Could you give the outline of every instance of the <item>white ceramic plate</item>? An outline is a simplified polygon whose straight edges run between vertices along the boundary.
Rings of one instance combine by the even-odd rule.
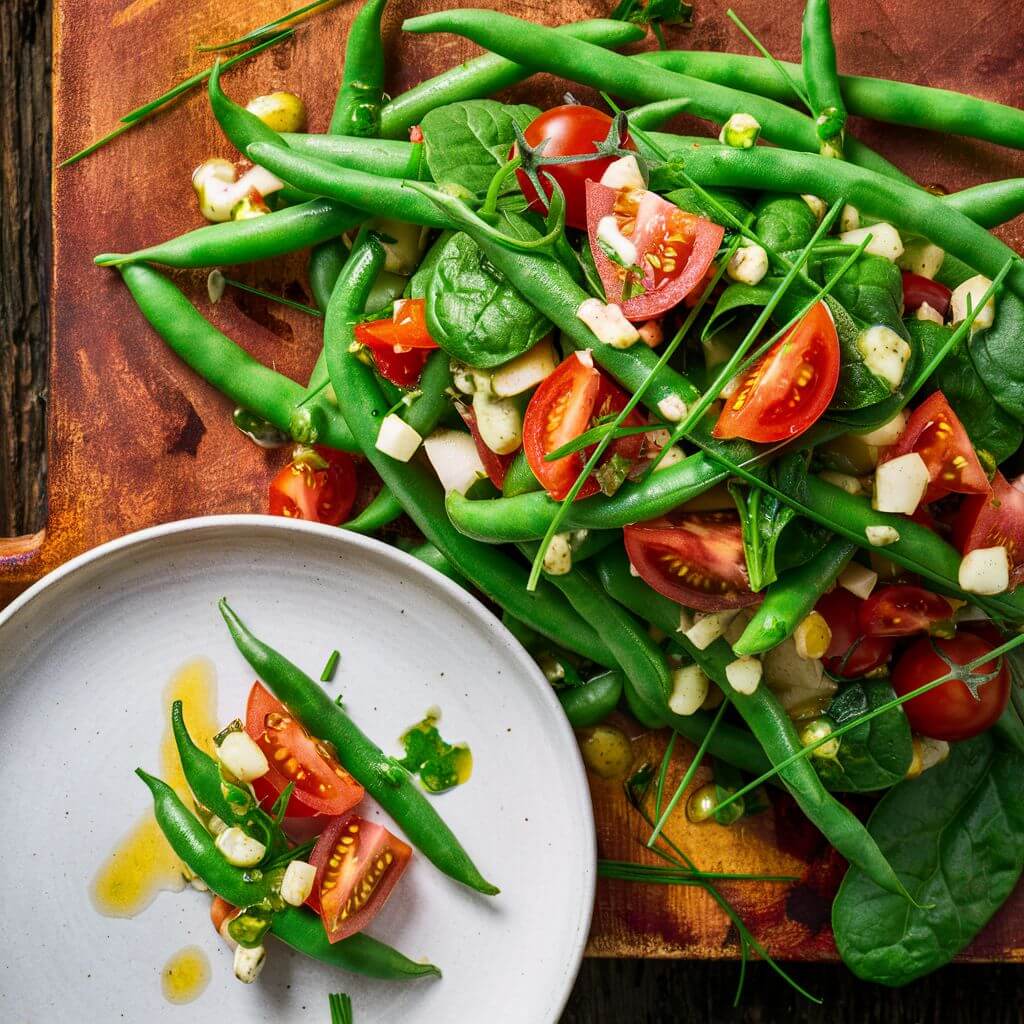
[[[0,854],[4,869],[4,926],[0,931],[0,1020],[43,1021],[328,1022],[328,992],[349,992],[358,1024],[440,1021],[537,1024],[557,1020],[577,971],[589,926],[594,888],[595,839],[588,790],[576,743],[547,683],[521,647],[492,615],[454,584],[396,549],[330,528],[264,516],[229,516],[174,523],[126,537],[78,558],[36,585],[0,616],[0,774],[6,795]],[[332,648],[343,653],[334,683],[358,723],[386,749],[399,752],[398,736],[433,704],[442,708],[441,735],[470,744],[475,764],[470,782],[435,799],[439,810],[501,894],[492,900],[469,892],[418,856],[370,931],[414,958],[427,957],[443,969],[443,979],[392,983],[355,978],[304,958],[271,939],[266,969],[256,984],[245,987],[232,978],[231,958],[208,922],[209,896],[192,890],[162,894],[133,920],[106,918],[93,909],[88,889],[98,867],[149,804],[149,794],[132,773],[137,764],[155,771],[165,714],[160,695],[177,668],[197,655],[211,658],[217,669],[219,711],[224,722],[242,713],[253,674],[234,648],[214,604],[224,594],[255,632],[316,676]],[[193,943],[209,956],[213,978],[203,994],[187,1006],[172,1006],[162,996],[160,971],[172,954]]]

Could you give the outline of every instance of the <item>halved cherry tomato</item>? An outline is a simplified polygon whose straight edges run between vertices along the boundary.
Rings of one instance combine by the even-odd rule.
[[[954,678],[902,705],[913,729],[925,736],[948,741],[964,740],[979,734],[994,725],[1007,706],[1010,690],[1009,675],[1005,660],[999,665],[998,660],[984,663],[972,671],[982,677],[999,669],[997,676],[979,686],[979,699],[975,698],[963,681]],[[945,639],[922,638],[906,649],[895,665],[892,675],[893,688],[900,697],[950,672],[950,666],[936,652],[935,648],[956,665],[965,665],[993,650],[994,646],[979,636],[969,633],[960,633],[956,637]]]
[[[608,188],[595,181],[587,181],[587,225],[591,250],[608,302],[621,304],[624,315],[631,320],[643,320],[660,315],[679,304],[704,282],[724,236],[724,228],[706,219],[684,211],[651,191]],[[623,267],[609,258],[601,244],[598,233],[601,219],[613,215],[620,233],[631,240],[637,251],[635,270]],[[629,298],[626,292],[627,279],[631,287],[638,286],[642,292]]]
[[[909,271],[903,271],[902,276],[903,288],[904,316],[914,312],[925,302],[944,317],[948,311],[952,293],[949,288],[938,282]]]
[[[320,837],[309,860],[317,868],[314,889],[322,920],[330,942],[336,942],[364,929],[381,909],[406,867],[411,856],[411,848],[381,825],[350,814],[333,822]]]
[[[355,326],[355,339],[368,348],[381,376],[400,387],[410,388],[416,385],[430,353],[439,348],[428,333],[424,299],[403,299],[395,302],[392,318],[365,322]]]
[[[963,556],[976,549],[1002,545],[1006,548],[1010,565],[1010,588],[1014,588],[1024,582],[1024,476],[1010,484],[998,470],[991,482],[991,492],[983,495],[969,495],[963,500],[953,525],[953,543]]]
[[[478,428],[475,414],[471,405],[465,402],[457,402],[456,407],[465,424],[469,429],[472,436],[483,466],[491,483],[501,491],[508,467],[514,458],[514,454],[499,454],[494,452],[485,444]]]
[[[543,144],[541,158],[580,155],[597,151],[598,144],[607,140],[613,119],[601,111],[580,104],[567,104],[544,111],[528,125],[523,134],[529,146],[535,149]],[[588,180],[599,180],[609,165],[616,160],[616,156],[598,156],[594,159],[575,163],[542,165],[537,171],[548,199],[553,190],[545,175],[550,175],[563,191],[566,204],[566,222],[570,227],[586,230],[587,218],[585,185]],[[516,172],[519,185],[532,211],[546,213],[546,204],[541,201],[527,174],[521,170]],[[634,143],[627,136],[622,148],[635,149]],[[513,146],[511,155],[517,155],[517,147]]]
[[[357,492],[357,479],[355,463],[347,453],[316,446],[315,451],[325,465],[317,467],[314,460],[302,458],[291,462],[276,475],[270,484],[269,501],[269,514],[338,526],[349,517]]]
[[[757,602],[760,596],[750,590],[742,541],[741,525],[737,513],[724,511],[685,513],[624,527],[624,542],[632,565],[643,579],[656,591],[686,607],[703,611],[716,611],[740,608]]]
[[[598,418],[620,411],[629,399],[626,393],[598,370],[587,353],[573,353],[550,375],[543,381],[531,398],[524,417],[523,442],[527,461],[539,481],[555,500],[563,500],[582,470],[592,448],[548,462],[546,456],[590,429]],[[636,435],[615,440],[607,449],[604,461],[615,455],[631,461],[638,457],[643,444],[643,435]],[[592,475],[584,484],[577,497],[584,498],[595,494],[600,487]],[[633,411],[623,423],[628,426],[641,426],[644,420]]]
[[[890,637],[907,636],[920,632],[936,634],[948,634],[952,632],[953,609],[945,598],[916,586],[900,584],[876,589],[859,608],[859,626],[866,637]]]
[[[904,432],[897,442],[885,449],[880,458],[881,463],[912,452],[917,452],[923,459],[929,471],[930,483],[923,499],[924,503],[932,502],[952,492],[968,494],[987,494],[991,487],[965,429],[941,391],[936,391],[914,410]]]
[[[364,794],[363,788],[338,762],[334,754],[322,742],[311,736],[280,702],[257,681],[251,689],[247,702],[246,731],[266,755],[271,770],[263,779],[280,794],[290,782],[296,783],[289,806],[289,814],[296,802],[324,815],[343,815],[360,802]]]
[[[825,618],[832,635],[830,645],[822,661],[830,675],[841,678],[858,678],[886,663],[896,642],[888,637],[864,636],[860,624],[860,611],[864,602],[845,589],[838,586],[818,600],[815,610]]]
[[[824,303],[819,303],[749,370],[727,400],[712,433],[719,438],[741,437],[760,444],[792,438],[804,432],[818,420],[828,407],[838,383],[840,366],[839,339],[832,317]]]
[[[215,896],[211,904],[210,911],[211,921],[218,935],[223,938],[222,929],[227,921],[231,920],[239,914],[239,909],[219,896]]]

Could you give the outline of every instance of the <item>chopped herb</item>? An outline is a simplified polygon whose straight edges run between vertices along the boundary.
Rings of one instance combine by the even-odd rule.
[[[472,771],[472,754],[465,744],[450,745],[439,734],[437,725],[440,715],[436,709],[431,709],[423,720],[406,731],[401,738],[406,754],[398,763],[413,774],[418,774],[424,789],[432,793],[441,793],[468,780]]]
[[[340,659],[340,652],[335,649],[330,654],[324,667],[320,677],[320,682],[328,682],[332,681],[336,668]]]
[[[353,1024],[353,1015],[351,1001],[350,997],[346,994],[340,993],[329,994],[329,1004],[331,1015],[331,1024]]]

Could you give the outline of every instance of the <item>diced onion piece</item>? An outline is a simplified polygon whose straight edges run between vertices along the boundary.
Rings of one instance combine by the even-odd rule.
[[[942,249],[923,238],[913,238],[905,243],[904,251],[897,261],[900,268],[930,279],[934,278],[943,264],[945,253]]]
[[[269,764],[263,751],[245,731],[233,731],[228,733],[216,748],[217,759],[232,776],[242,782],[250,782],[267,774],[269,770]]]
[[[965,591],[981,595],[995,595],[1005,592],[1009,586],[1009,561],[1006,548],[1001,546],[975,549],[964,556],[960,564],[958,575],[959,586]]]
[[[263,968],[266,958],[266,951],[262,945],[250,948],[239,945],[235,949],[233,966],[235,977],[240,981],[247,984],[255,982]]]
[[[757,285],[766,275],[770,267],[766,250],[758,244],[750,244],[738,248],[727,265],[727,274],[734,281],[748,285]]]
[[[638,341],[640,336],[636,328],[625,317],[620,306],[613,303],[602,303],[598,298],[590,298],[581,303],[576,316],[592,331],[599,341],[614,348],[624,349],[630,347]]]
[[[230,826],[220,833],[215,840],[216,847],[230,864],[237,867],[253,867],[261,861],[266,852],[265,845],[247,834],[240,828],[236,826]]]
[[[809,207],[818,222],[822,220],[828,208],[826,203],[819,197],[808,194],[802,194],[800,197]]]
[[[222,272],[218,269],[214,269],[209,274],[207,278],[207,292],[210,302],[214,304],[218,303],[223,296],[226,285],[226,279]]]
[[[473,400],[473,409],[477,428],[483,442],[487,448],[499,455],[511,454],[522,446],[523,419],[519,407],[511,398],[491,398],[486,392],[476,391]]]
[[[659,414],[665,420],[672,423],[677,423],[682,421],[686,416],[688,412],[688,408],[686,403],[678,394],[672,394],[660,400],[657,407]]]
[[[600,180],[600,184],[612,189],[620,189],[624,188],[641,190],[647,187],[642,173],[634,156],[628,155],[612,162],[605,170]]]
[[[454,491],[464,494],[477,481],[487,475],[472,437],[466,433],[452,429],[440,428],[424,440],[424,449],[446,493]]]
[[[912,351],[908,342],[887,325],[876,325],[868,328],[858,335],[856,343],[866,366],[873,374],[886,382],[892,391],[896,390],[902,382],[906,367],[910,359]]]
[[[548,545],[543,558],[543,570],[550,575],[564,575],[570,572],[572,568],[572,550],[569,532],[555,534]]]
[[[871,594],[878,580],[878,574],[856,562],[851,561],[843,570],[838,577],[837,581],[839,585],[862,600],[867,599]]]
[[[316,866],[301,860],[293,860],[288,863],[281,885],[281,897],[287,903],[293,906],[302,906],[312,891],[316,873]]]
[[[638,329],[638,333],[641,341],[649,347],[654,348],[661,344],[664,339],[664,335],[660,321],[656,320],[649,320]]]
[[[900,537],[899,533],[894,527],[886,525],[873,525],[865,528],[865,534],[868,541],[873,547],[883,547],[899,541]]]
[[[890,224],[881,222],[867,226],[841,232],[839,236],[840,241],[849,245],[857,246],[870,235],[871,239],[864,251],[869,254],[881,257],[893,262],[897,261],[903,254],[904,248],[899,232]]]
[[[558,362],[550,338],[545,338],[524,353],[495,370],[491,376],[490,387],[496,397],[506,398],[518,395],[538,385],[557,368]]]
[[[738,692],[745,695],[751,695],[756,691],[760,683],[763,669],[760,660],[753,656],[744,656],[728,664],[725,669],[726,677],[730,685]]]
[[[807,746],[820,740],[826,740],[813,749],[810,756],[830,760],[835,759],[838,755],[840,747],[840,739],[826,739],[833,731],[831,724],[825,719],[819,718],[805,724],[799,735],[801,745]]]
[[[982,298],[993,282],[982,275],[977,275],[963,282],[953,291],[950,302],[951,318],[954,326],[967,319],[970,312],[977,308]],[[996,307],[994,294],[978,311],[972,323],[972,332],[989,328],[994,324]]]
[[[690,716],[700,709],[707,697],[709,689],[709,680],[698,665],[688,665],[675,669],[672,673],[672,692],[668,702],[669,709],[677,715]]]
[[[905,431],[907,422],[906,414],[901,410],[890,420],[870,432],[856,435],[867,444],[878,447],[885,447],[896,443]]]
[[[600,218],[597,227],[597,237],[614,255],[618,262],[627,267],[634,266],[637,262],[637,250],[635,244],[619,230],[617,218],[613,215],[608,215]]]
[[[918,452],[911,452],[882,463],[876,470],[872,505],[878,511],[911,515],[915,512],[928,487],[930,476],[927,466]]]
[[[723,636],[729,624],[736,615],[735,609],[726,611],[712,612],[698,616],[691,627],[685,631],[684,636],[699,650],[703,650],[716,640]]]
[[[235,164],[223,159],[210,159],[197,167],[192,176],[192,183],[199,199],[202,216],[213,222],[225,222],[231,220],[235,209],[255,191],[261,198],[283,187],[283,182],[261,167],[253,167],[240,177]]]
[[[685,460],[686,457],[684,451],[677,445],[671,445],[660,458],[655,468],[655,471],[663,470],[675,465]]]
[[[380,243],[385,253],[384,271],[405,276],[411,275],[419,264],[429,236],[429,231],[424,227],[401,220],[383,217],[374,217],[365,223],[365,228],[381,236]]]
[[[858,209],[849,204],[845,204],[840,214],[839,223],[839,228],[841,233],[849,232],[860,228],[860,215]]]
[[[831,471],[825,471],[819,474],[821,479],[843,490],[847,493],[853,495],[858,495],[862,493],[863,489],[860,480],[856,477],[848,474]]]
[[[719,136],[719,141],[723,144],[733,148],[746,149],[752,148],[757,142],[761,129],[760,123],[752,115],[745,113],[735,113],[724,123]]]
[[[947,741],[924,736],[917,737],[920,743],[921,772],[934,767],[947,759],[950,752],[950,746]]]
[[[931,322],[941,326],[944,324],[944,317],[940,312],[932,307],[926,302],[922,302],[914,314],[914,318],[919,321]]]
[[[811,611],[800,623],[794,633],[794,642],[798,656],[805,660],[820,659],[825,655],[831,642],[832,636],[829,625],[822,615],[816,611]]]
[[[397,414],[391,413],[384,418],[375,444],[376,449],[400,462],[408,462],[416,452],[423,441],[423,437]]]

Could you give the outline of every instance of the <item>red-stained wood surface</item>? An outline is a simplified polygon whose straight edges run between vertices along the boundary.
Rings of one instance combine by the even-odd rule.
[[[0,605],[42,575],[90,547],[145,526],[194,515],[265,510],[267,483],[285,457],[242,442],[230,423],[230,405],[168,352],[144,323],[115,272],[91,265],[95,252],[136,249],[200,225],[189,174],[209,155],[232,157],[199,91],[80,164],[55,174],[48,524],[40,536],[0,542]],[[54,152],[58,160],[114,127],[119,115],[210,63],[195,46],[239,34],[298,5],[287,0],[251,0],[245,5],[216,0],[57,0],[55,13]],[[841,69],[969,90],[1005,102],[1018,102],[1024,61],[1017,4],[984,0],[962,10],[901,0],[833,2]],[[795,885],[735,884],[724,888],[761,940],[778,956],[808,960],[835,958],[828,922],[830,901],[844,865],[787,799],[774,794],[774,810],[728,829],[676,820],[668,831],[704,869],[796,875]],[[591,955],[736,957],[737,936],[709,897],[695,889],[600,882],[590,946]],[[309,106],[311,131],[325,128],[338,79],[341,47],[356,4],[347,0],[301,27],[297,38],[230,72],[224,86],[239,100],[284,87],[302,94]],[[318,322],[232,291],[214,308],[205,299],[204,274],[180,274],[174,276],[215,323],[261,359],[300,379],[309,372],[319,344]],[[955,188],[1024,173],[1021,155],[980,143],[855,122],[851,129],[924,182]],[[437,4],[395,0],[384,18],[394,93],[477,52],[460,38],[401,36],[400,21]],[[644,826],[623,798],[620,782],[591,781],[601,857],[640,860]],[[785,0],[774,5],[739,3],[739,13],[780,58],[798,59],[801,2]],[[1018,892],[971,947],[968,959],[1024,961],[1024,895]],[[750,51],[718,0],[703,0],[693,29],[670,31],[673,46]],[[307,301],[303,256],[238,270],[245,281]],[[606,14],[612,4],[590,0],[551,5],[532,0],[493,5],[548,23]],[[510,95],[546,106],[558,102],[567,85],[543,76],[516,88]],[[659,761],[665,738],[620,720],[634,740],[635,762]],[[681,776],[689,752],[681,743],[669,783]],[[1002,234],[1020,250],[1024,235],[1018,222]]]

